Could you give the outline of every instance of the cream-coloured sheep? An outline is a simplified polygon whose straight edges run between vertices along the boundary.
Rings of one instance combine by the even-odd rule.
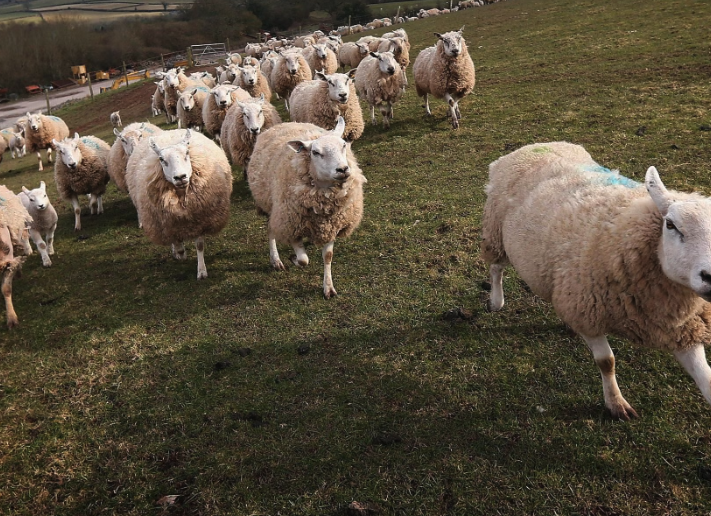
[[[300,83],[312,79],[312,72],[304,57],[300,54],[295,52],[284,52],[277,61],[272,71],[270,83],[275,93],[285,99],[285,104],[287,111],[289,108],[288,98],[295,87]]]
[[[340,48],[338,56],[340,66],[345,70],[347,65],[350,68],[356,68],[360,63],[369,53],[369,49],[367,45],[355,42],[346,42]]]
[[[229,64],[241,65],[243,60],[241,55],[237,52],[231,53],[228,52],[226,55],[226,59]]]
[[[375,107],[378,107],[383,117],[383,123],[385,127],[389,127],[391,121],[394,117],[393,104],[401,98],[405,88],[404,75],[392,52],[385,52],[381,53],[371,52],[370,56],[366,57],[359,65],[355,74],[355,87],[359,97],[371,106],[371,120],[374,126],[376,124]]]
[[[202,127],[204,123],[203,118],[203,105],[210,94],[210,89],[205,86],[189,88],[180,94],[177,107],[178,128],[193,128],[199,131]]]
[[[39,188],[30,190],[23,186],[22,191],[18,196],[23,205],[31,217],[32,221],[29,227],[29,234],[38,250],[44,267],[50,267],[52,263],[49,255],[54,255],[53,240],[54,242],[54,234],[57,226],[58,216],[47,195],[45,182],[41,180]],[[46,241],[41,237],[44,234]]]
[[[615,417],[626,419],[637,415],[618,388],[615,376],[615,359],[606,337],[608,333],[625,338],[638,345],[671,351],[696,382],[707,401],[711,404],[711,370],[705,359],[704,344],[711,341],[711,248],[711,198],[666,190],[655,167],[649,167],[643,185],[598,165],[583,147],[563,142],[527,145],[493,162],[490,166],[483,222],[483,257],[490,266],[492,285],[490,308],[499,311],[504,305],[502,271],[509,262],[537,296],[552,303],[560,318],[586,341],[601,372],[605,404]]]
[[[0,184],[0,254],[1,290],[5,301],[7,325],[11,330],[20,324],[12,302],[12,283],[15,276],[20,270],[27,255],[31,254],[31,248],[29,244],[29,225],[32,219],[18,197],[11,190]]]
[[[65,122],[59,118],[54,116],[46,116],[39,113],[33,115],[28,112],[25,133],[26,145],[28,152],[36,152],[39,165],[38,171],[43,171],[43,165],[40,153],[40,149],[46,149],[47,159],[48,163],[52,163],[52,152],[54,139],[60,140],[69,136],[69,130]]]
[[[164,107],[164,93],[162,80],[155,83],[157,86],[155,91],[151,98],[151,104],[152,116],[158,116],[163,111]]]
[[[126,170],[128,159],[136,145],[146,136],[154,136],[161,132],[160,128],[150,123],[133,123],[128,125],[120,132],[114,128],[114,135],[117,137],[109,152],[107,172],[119,191],[128,193],[128,188],[126,182]]]
[[[10,140],[9,145],[12,159],[15,159],[17,157],[24,157],[26,154],[26,140],[24,136],[24,131],[19,132],[13,132],[13,135]]]
[[[245,100],[251,97],[249,94],[237,86],[226,84],[212,89],[207,99],[203,104],[203,109],[202,113],[205,131],[219,141],[221,129],[227,111],[235,100]]]
[[[263,95],[266,98],[267,102],[271,102],[272,93],[267,79],[261,71],[260,67],[245,66],[240,68],[237,76],[234,81],[234,84],[239,86],[249,94],[252,98],[257,98]]]
[[[0,137],[0,163],[2,162],[4,155],[5,151],[9,148],[9,146],[8,142],[4,138]]]
[[[356,43],[364,44],[368,46],[369,51],[374,52],[378,51],[379,46],[384,40],[383,38],[371,36],[364,36],[359,39]]]
[[[317,80],[303,82],[296,87],[292,93],[290,107],[290,118],[292,122],[310,123],[328,130],[334,130],[339,116],[346,122],[343,137],[346,141],[352,142],[360,137],[364,130],[364,122],[361,108],[352,78],[357,71],[353,68],[349,74],[333,74],[327,75],[320,72],[316,73]]]
[[[431,115],[428,99],[428,94],[446,100],[449,106],[451,122],[454,129],[458,128],[461,115],[458,104],[461,99],[473,90],[475,83],[475,69],[462,34],[463,28],[458,31],[453,31],[442,34],[434,33],[439,39],[436,45],[422,50],[416,59],[413,69],[415,84],[417,95],[424,98],[427,115]]]
[[[191,79],[185,75],[183,69],[180,68],[176,69],[172,69],[163,75],[164,106],[168,123],[174,123],[177,119],[177,105],[178,99],[181,93],[190,88],[200,87],[204,87],[204,83],[200,80],[195,80]]]
[[[122,127],[122,123],[119,111],[115,111],[110,114],[110,121],[113,127],[115,128]]]
[[[204,260],[204,242],[205,236],[218,234],[229,222],[230,197],[232,190],[232,177],[230,167],[224,152],[211,140],[199,133],[188,130],[166,131],[140,142],[129,159],[127,177],[130,196],[137,209],[146,236],[156,245],[172,245],[172,255],[179,260],[186,259],[184,241],[195,240],[198,261],[197,278],[202,280],[208,276]]]
[[[54,167],[54,176],[58,192],[63,199],[72,203],[75,215],[75,231],[81,230],[81,209],[78,198],[79,195],[89,195],[91,215],[103,213],[103,204],[102,197],[106,190],[106,186],[109,180],[108,169],[108,156],[111,149],[106,142],[94,136],[79,137],[77,132],[73,138],[66,138],[62,141],[52,140],[59,154]]]
[[[303,52],[303,55],[313,74],[311,78],[315,78],[315,73],[318,71],[323,71],[327,74],[331,74],[336,72],[338,68],[338,61],[335,53],[326,45],[318,43],[306,48]]]

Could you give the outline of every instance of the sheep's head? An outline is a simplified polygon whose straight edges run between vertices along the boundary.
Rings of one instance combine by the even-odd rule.
[[[359,50],[359,53],[364,56],[369,53],[369,48],[367,44],[359,43],[355,43]]]
[[[326,59],[327,55],[327,48],[325,44],[314,44],[313,47],[314,51],[316,55],[319,59]]]
[[[442,43],[445,54],[449,57],[453,57],[455,58],[464,52],[464,39],[462,34],[464,27],[463,27],[458,31],[452,31],[442,34],[434,33]]]
[[[691,289],[697,294],[707,301],[711,301],[711,199],[697,195],[685,196],[676,196],[665,188],[655,167],[651,167],[646,171],[645,186],[663,218],[661,243],[658,249],[658,255],[665,275],[674,281]]]
[[[334,130],[314,140],[296,140],[286,143],[296,153],[308,153],[310,157],[310,173],[316,185],[328,187],[348,179],[351,173],[348,161],[347,153],[350,143],[345,142],[342,138],[346,123],[342,117],[338,117],[338,123]]]
[[[41,114],[39,113],[35,114],[31,114],[27,111],[27,119],[28,119],[27,123],[32,131],[38,131],[42,126]]]
[[[47,195],[45,181],[40,181],[40,187],[29,191],[26,187],[22,186],[22,190],[25,194],[29,200],[30,206],[39,211],[43,211],[50,205],[50,201]]]
[[[183,190],[189,186],[192,173],[192,166],[189,153],[189,145],[191,134],[190,129],[186,129],[183,140],[178,143],[163,148],[159,148],[155,139],[152,136],[149,140],[150,147],[156,154],[162,168],[165,179],[172,184],[178,189]]]
[[[189,112],[194,108],[196,104],[194,95],[198,92],[197,88],[188,91],[184,91],[180,96],[178,100],[181,103],[184,110]]]
[[[142,139],[143,133],[139,130],[124,130],[123,132],[119,132],[118,129],[114,129],[114,134],[121,143],[123,149],[126,156],[130,156],[137,145]]]
[[[226,109],[230,107],[232,103],[232,98],[231,93],[237,88],[228,84],[224,84],[216,87],[211,90],[211,94],[215,97],[215,104],[222,109]]]
[[[258,69],[251,66],[247,66],[240,69],[241,71],[242,82],[248,86],[253,86],[257,83],[258,79]]]
[[[163,84],[164,90],[177,88],[179,84],[178,74],[173,69],[164,75]]]
[[[288,53],[283,56],[285,61],[285,65],[287,70],[291,75],[295,75],[299,71],[300,65],[300,55],[295,53]]]
[[[391,76],[400,71],[400,67],[395,58],[393,52],[387,51],[389,52],[370,52],[371,56],[378,60],[378,65],[380,70],[383,74]]]
[[[242,117],[245,128],[254,136],[257,136],[261,131],[264,125],[265,121],[263,110],[265,99],[264,94],[261,94],[259,98],[255,99],[251,99],[243,102],[237,102],[237,104],[242,111]]]
[[[73,138],[68,137],[61,141],[53,139],[52,142],[56,149],[64,165],[68,167],[69,169],[74,170],[82,163],[82,155],[78,146],[80,141],[79,133],[75,133]]]
[[[21,147],[25,144],[24,131],[19,131],[21,132],[13,132],[13,135],[15,139],[15,144],[17,147]]]
[[[316,72],[316,77],[327,83],[329,92],[329,98],[334,101],[343,104],[347,103],[349,99],[351,79],[352,75],[354,75],[356,69],[353,69],[348,75],[339,73],[327,75],[322,71]]]

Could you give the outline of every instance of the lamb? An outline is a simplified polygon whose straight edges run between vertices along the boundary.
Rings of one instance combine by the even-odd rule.
[[[339,51],[338,57],[340,66],[345,70],[346,66],[350,68],[356,68],[360,63],[369,53],[369,49],[367,45],[355,42],[348,42],[343,44]]]
[[[291,261],[298,266],[307,266],[309,261],[304,246],[305,238],[322,249],[324,264],[323,292],[326,299],[336,295],[331,274],[331,265],[336,237],[347,237],[359,226],[363,212],[363,185],[366,181],[348,144],[341,138],[346,122],[341,118],[334,130],[329,132],[312,124],[286,123],[275,126],[262,134],[258,139],[250,162],[249,185],[258,210],[268,216],[268,235],[271,265],[277,270],[285,270],[277,249],[277,242],[291,244],[297,256]]]
[[[116,140],[109,151],[107,171],[111,180],[114,182],[118,190],[124,193],[128,193],[128,188],[126,182],[126,170],[128,159],[132,153],[136,145],[141,141],[144,136],[154,136],[161,132],[161,129],[154,125],[149,123],[133,123],[126,126],[120,133],[117,129],[113,129]]]
[[[371,120],[374,126],[376,124],[375,107],[378,107],[383,117],[383,125],[388,128],[393,117],[393,110],[392,105],[400,99],[404,91],[405,84],[404,75],[392,52],[385,52],[381,53],[371,52],[360,64],[356,70],[355,77],[355,86],[360,98],[368,103],[371,108]]]
[[[52,163],[52,158],[53,140],[60,140],[69,136],[69,130],[64,121],[57,117],[51,116],[46,116],[39,113],[32,115],[28,112],[26,124],[28,128],[25,133],[26,145],[29,152],[36,152],[38,157],[39,171],[43,171],[43,165],[40,153],[40,149],[46,149],[47,159],[48,163]]]
[[[146,235],[156,245],[172,245],[172,256],[180,261],[186,259],[184,241],[194,239],[197,252],[198,263],[197,280],[204,279],[208,276],[204,260],[204,236],[218,234],[228,224],[232,181],[231,169],[224,152],[212,141],[201,134],[186,130],[166,131],[141,142],[134,151],[129,160],[127,175],[129,193],[136,207]]]
[[[260,64],[260,70],[266,79],[271,91],[273,87],[271,83],[271,74],[274,67],[279,57],[280,56],[275,53],[266,57]]]
[[[119,111],[115,111],[110,114],[110,121],[113,127],[115,128],[122,127],[122,122],[121,120]]]
[[[338,117],[342,117],[346,123],[342,138],[351,143],[362,135],[364,128],[363,116],[352,78],[356,73],[356,69],[352,69],[349,74],[334,74],[328,75],[321,72],[316,73],[317,79],[299,84],[292,93],[290,117],[292,122],[311,123],[327,130],[335,129]]]
[[[161,113],[164,108],[164,97],[163,82],[159,81],[155,83],[157,86],[155,91],[151,98],[151,104],[152,116],[157,116]]]
[[[7,326],[11,330],[20,324],[12,302],[12,284],[14,276],[19,273],[27,255],[31,253],[28,236],[28,229],[32,219],[18,197],[11,190],[0,184],[0,255],[1,289],[5,301]]]
[[[627,339],[638,345],[671,351],[696,382],[707,402],[711,404],[711,369],[706,361],[703,345],[711,340],[711,250],[711,200],[701,195],[667,191],[655,167],[648,167],[644,186],[598,165],[582,146],[562,142],[526,146],[493,162],[490,167],[483,221],[483,257],[490,266],[492,288],[489,306],[492,311],[500,310],[504,305],[502,271],[509,262],[537,296],[552,303],[559,317],[586,341],[601,372],[605,404],[615,417],[626,420],[638,415],[620,393],[615,376],[615,359],[606,337],[609,333]]]
[[[232,163],[243,167],[245,180],[247,177],[247,166],[257,138],[262,131],[283,122],[273,105],[266,101],[262,94],[260,97],[237,102],[226,114],[222,129],[222,145],[228,157]]]
[[[446,100],[449,106],[451,121],[453,128],[458,128],[461,115],[458,104],[461,99],[473,90],[475,82],[475,69],[462,34],[464,26],[458,31],[453,31],[442,34],[434,33],[439,39],[436,45],[422,50],[417,57],[413,69],[417,95],[424,98],[424,105],[427,115],[431,115],[428,99],[428,94]]]
[[[227,111],[235,100],[245,100],[250,98],[249,94],[237,86],[229,85],[220,85],[213,89],[207,99],[203,104],[202,116],[206,132],[219,141],[221,129]]]
[[[16,133],[14,132],[12,133],[13,135],[10,140],[9,145],[11,152],[11,156],[13,160],[17,157],[24,157],[26,153],[26,140],[24,136],[24,130]]]
[[[164,105],[166,113],[167,123],[175,123],[177,119],[177,104],[179,95],[187,89],[193,87],[201,87],[205,84],[200,80],[193,80],[185,76],[182,69],[172,69],[163,76],[164,101]]]
[[[271,102],[272,93],[268,83],[268,81],[261,71],[260,67],[247,66],[239,69],[239,73],[235,79],[234,83],[246,91],[251,97],[256,98],[262,95],[266,98],[267,102]]]
[[[203,124],[203,119],[202,115],[204,102],[210,94],[210,90],[206,87],[200,86],[185,91],[180,94],[177,106],[178,128],[194,128],[199,131]]]
[[[272,71],[271,80],[271,84],[274,91],[281,97],[285,99],[286,110],[290,109],[289,108],[288,98],[295,87],[300,83],[312,79],[312,72],[307,62],[301,54],[292,52],[288,52],[281,55],[274,67]]]
[[[44,267],[51,267],[52,263],[50,257],[54,252],[53,244],[55,231],[57,226],[58,216],[47,195],[45,182],[41,180],[39,188],[30,190],[23,186],[22,191],[18,196],[23,205],[31,217],[32,221],[29,227],[29,234],[38,250]],[[43,233],[47,242],[41,237]]]
[[[58,192],[63,199],[72,203],[75,215],[75,231],[81,231],[81,208],[77,196],[86,194],[90,196],[91,215],[103,213],[102,195],[106,192],[106,186],[109,180],[108,169],[108,156],[111,149],[106,142],[94,136],[85,136],[80,138],[77,132],[73,138],[66,138],[61,141],[53,140],[61,159],[57,159],[54,168],[54,176]]]
[[[304,59],[305,59],[314,75],[310,78],[315,78],[316,71],[322,71],[327,74],[331,74],[336,72],[338,68],[338,63],[336,55],[333,51],[324,44],[316,44],[305,49],[303,53]]]
[[[239,73],[239,65],[230,65],[220,73],[219,77],[217,82],[220,84],[231,83],[238,77]]]

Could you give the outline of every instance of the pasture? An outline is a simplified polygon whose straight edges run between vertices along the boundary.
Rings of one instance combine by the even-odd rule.
[[[157,1],[116,2],[112,0],[99,0],[71,3],[64,0],[29,0],[20,4],[9,4],[0,6],[0,21],[20,21],[24,22],[46,20],[58,17],[78,19],[89,21],[115,20],[121,18],[137,16],[145,17],[156,16],[166,12],[173,12],[181,9],[187,4],[191,4],[193,0],[171,0],[165,7]]]
[[[478,73],[474,93],[461,102],[462,128],[452,131],[443,101],[431,100],[434,117],[426,118],[411,81],[389,130],[371,126],[352,147],[367,178],[364,220],[351,238],[336,242],[332,275],[339,296],[326,302],[321,295],[322,264],[319,252],[310,245],[311,266],[277,273],[269,265],[265,219],[257,215],[240,170],[234,169],[231,222],[222,234],[206,241],[207,280],[195,281],[195,247],[188,245],[189,260],[181,263],[143,237],[130,199],[109,185],[102,216],[90,217],[84,202],[83,230],[76,235],[70,205],[58,199],[50,168],[38,173],[35,155],[0,163],[0,181],[15,191],[45,182],[59,218],[52,269],[42,269],[37,253],[29,257],[13,291],[21,327],[11,333],[0,327],[0,513],[18,515],[345,515],[352,500],[370,504],[384,515],[694,515],[711,513],[711,409],[671,355],[637,348],[613,338],[620,388],[642,418],[628,423],[613,420],[604,407],[599,373],[586,346],[508,268],[504,281],[508,305],[499,313],[486,313],[488,273],[480,257],[480,225],[488,163],[527,143],[564,140],[584,145],[599,163],[640,181],[649,165],[656,165],[667,187],[710,194],[711,94],[708,29],[711,22],[711,4],[704,0],[512,0],[403,25],[412,43],[411,60],[440,33],[462,27]],[[150,81],[57,111],[73,131],[113,140],[107,115],[120,107],[124,124],[149,117]]]

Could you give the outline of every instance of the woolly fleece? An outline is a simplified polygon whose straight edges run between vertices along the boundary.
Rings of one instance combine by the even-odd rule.
[[[242,108],[236,104],[233,108],[229,109],[223,124],[221,143],[231,163],[245,167],[251,155],[258,136],[253,134],[245,127],[242,114]],[[283,123],[275,107],[265,101],[263,105],[264,123],[260,134],[275,125]],[[242,102],[258,102],[257,99],[249,99]]]
[[[107,170],[110,178],[115,184],[118,190],[124,193],[128,193],[128,188],[126,182],[126,168],[128,159],[123,146],[119,138],[118,137],[111,147],[108,158],[108,166]],[[141,132],[145,138],[155,135],[163,130],[151,123],[140,123],[136,122],[125,127],[121,134],[127,135],[132,132]]]
[[[78,146],[82,156],[82,163],[74,170],[69,169],[63,162],[59,155],[55,161],[54,176],[58,192],[64,200],[71,201],[73,195],[93,194],[97,196],[103,195],[106,190],[106,186],[110,179],[108,172],[108,159],[110,148],[106,142],[94,136],[82,136],[80,140]]]
[[[434,46],[423,49],[417,57],[413,66],[413,73],[417,95],[421,97],[428,93],[437,98],[443,98],[446,93],[462,97],[473,90],[475,83],[475,71],[473,62],[468,52],[466,42],[462,39],[462,51],[456,58],[447,56],[444,50],[444,44],[441,40]]]

